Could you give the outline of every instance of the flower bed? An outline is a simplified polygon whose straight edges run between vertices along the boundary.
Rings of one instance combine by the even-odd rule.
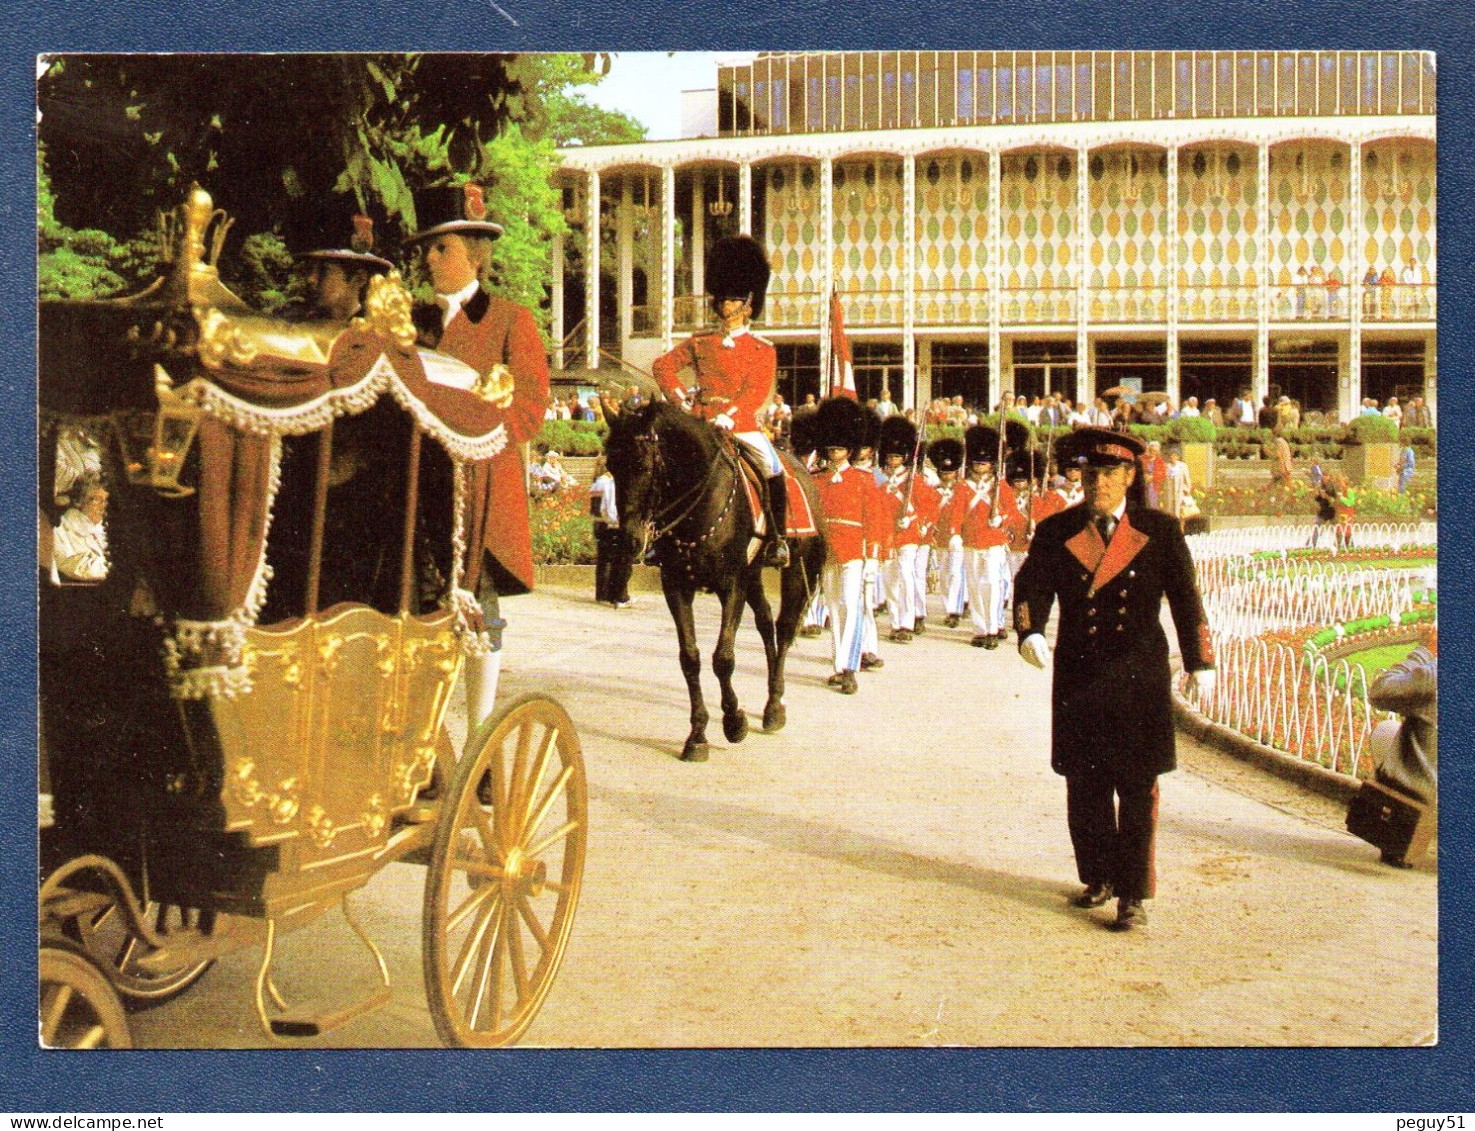
[[[589,513],[588,495],[576,489],[568,489],[530,498],[529,502],[533,557],[538,565],[589,564],[595,561],[595,544],[592,518]]]
[[[1195,491],[1194,496],[1204,516],[1280,516],[1313,517],[1317,511],[1315,492],[1309,483],[1294,482],[1289,485],[1278,483],[1261,486],[1229,486]],[[1437,488],[1431,485],[1425,489],[1412,490],[1406,494],[1380,488],[1357,488],[1355,496],[1358,519],[1419,519],[1436,517],[1437,511]]]

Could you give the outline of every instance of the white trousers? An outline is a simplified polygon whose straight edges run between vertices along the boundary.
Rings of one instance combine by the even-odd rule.
[[[961,616],[968,601],[965,564],[966,550],[941,550],[942,595],[945,615]]]
[[[861,559],[843,563],[827,563],[822,572],[825,602],[829,606],[835,671],[858,671],[864,649],[864,565]]]
[[[815,593],[808,606],[802,622],[804,627],[816,626],[823,629],[829,621],[828,608],[823,589],[823,583],[821,579],[821,589]]]
[[[965,549],[967,584],[972,622],[979,635],[997,634],[1004,627],[1004,610],[1008,586],[1007,550],[1003,544],[985,549]]]
[[[770,439],[762,431],[734,433],[737,438],[767,461],[769,477],[779,475],[782,471],[782,464]]]
[[[917,617],[925,615],[926,547],[915,545],[898,546],[895,555],[883,565],[883,578],[886,591],[888,613],[893,631],[898,629],[913,630]],[[919,590],[917,568],[919,557],[921,561],[920,588]]]

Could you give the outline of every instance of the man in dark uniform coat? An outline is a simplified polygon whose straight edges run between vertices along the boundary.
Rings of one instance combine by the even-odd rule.
[[[1042,669],[1051,654],[1044,633],[1055,600],[1061,602],[1052,696],[1052,768],[1066,778],[1068,824],[1083,890],[1075,905],[1095,908],[1118,896],[1117,930],[1146,923],[1142,901],[1154,895],[1154,844],[1158,798],[1157,775],[1176,768],[1168,644],[1160,623],[1161,599],[1168,598],[1185,670],[1191,673],[1200,695],[1208,695],[1214,678],[1212,648],[1190,554],[1177,521],[1144,505],[1138,461],[1145,449],[1135,438],[1103,429],[1085,427],[1062,442],[1061,458],[1085,469],[1085,501],[1041,521],[1016,581],[1014,616],[1021,656]]]

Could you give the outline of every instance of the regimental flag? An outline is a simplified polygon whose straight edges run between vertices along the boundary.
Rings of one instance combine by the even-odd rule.
[[[844,330],[844,320],[838,292],[832,292],[830,319],[830,382],[828,395],[842,395],[858,400],[852,361],[852,352]]]

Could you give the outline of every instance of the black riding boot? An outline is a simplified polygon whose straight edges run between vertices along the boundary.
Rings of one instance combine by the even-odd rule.
[[[765,548],[764,565],[785,568],[791,563],[786,534],[787,492],[783,474],[781,474],[768,478],[766,486],[769,533]]]

